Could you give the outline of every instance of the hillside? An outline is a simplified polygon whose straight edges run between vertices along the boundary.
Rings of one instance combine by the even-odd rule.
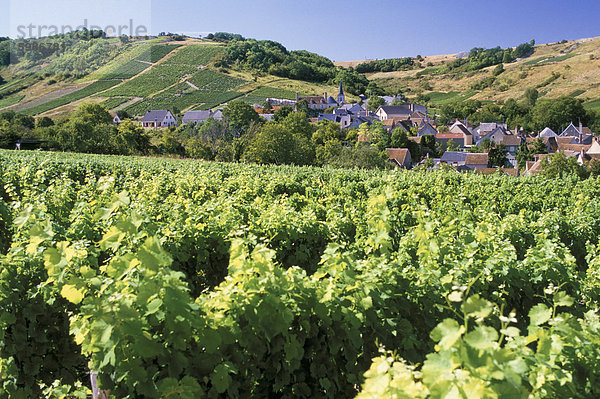
[[[495,65],[476,70],[447,67],[469,52],[409,59],[410,63],[404,70],[358,74],[352,69],[368,61],[332,62],[323,57],[303,51],[289,52],[280,44],[273,42],[241,41],[238,49],[239,59],[232,63],[222,62],[229,46],[224,41],[195,39],[175,40],[168,36],[156,39],[140,40],[124,43],[117,39],[95,39],[88,42],[67,38],[68,45],[64,53],[33,57],[30,53],[22,54],[18,63],[0,68],[0,110],[11,110],[29,115],[60,116],[71,112],[83,102],[103,103],[111,111],[124,110],[133,115],[143,115],[147,110],[168,108],[180,111],[214,108],[238,97],[252,104],[262,104],[267,97],[294,98],[297,91],[301,95],[317,95],[337,93],[336,79],[343,78],[345,87],[352,88],[355,94],[367,92],[383,94],[403,93],[407,97],[434,107],[467,99],[479,100],[483,102],[522,98],[527,88],[537,88],[541,98],[551,99],[566,95],[582,99],[588,109],[600,110],[600,37],[535,46],[533,53],[516,61],[503,64],[505,70],[498,74]]]
[[[450,62],[467,53],[423,57],[420,63],[421,67],[405,71],[366,73],[367,78],[391,93],[404,93],[407,97],[425,96],[434,105],[441,105],[469,98],[484,101],[493,101],[522,98],[527,88],[535,88],[540,92],[540,97],[549,99],[567,95],[582,99],[587,107],[595,110],[600,109],[600,37],[593,38],[549,44],[535,45],[533,54],[517,61],[503,64],[505,71],[498,75],[492,84],[484,88],[488,84],[485,79],[490,80],[496,67],[492,66],[475,71],[462,72],[448,71],[444,67]],[[366,61],[337,62],[337,66],[354,67]]]
[[[250,103],[262,104],[267,97],[294,99],[297,91],[301,95],[321,95],[325,92],[337,94],[338,86],[285,78],[258,71],[217,66],[215,61],[221,57],[225,50],[225,44],[209,40],[189,39],[181,41],[171,41],[167,38],[141,41],[124,44],[114,39],[95,39],[103,54],[94,56],[95,67],[86,68],[75,78],[64,65],[69,62],[76,63],[82,56],[67,53],[42,60],[36,64],[23,60],[0,70],[0,74],[6,82],[0,86],[0,110],[11,110],[25,114],[55,117],[71,112],[84,102],[103,103],[110,111],[124,110],[133,115],[142,115],[149,109],[175,109],[179,111],[213,108],[238,97]]]

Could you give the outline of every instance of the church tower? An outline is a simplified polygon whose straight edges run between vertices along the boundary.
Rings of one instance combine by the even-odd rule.
[[[339,92],[337,97],[337,101],[339,105],[341,105],[345,104],[345,96],[343,91],[342,82],[340,79],[339,88]]]

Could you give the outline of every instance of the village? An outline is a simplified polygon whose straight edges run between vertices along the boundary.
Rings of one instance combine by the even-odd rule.
[[[567,158],[574,158],[579,165],[584,165],[593,159],[600,159],[600,144],[591,130],[580,123],[576,124],[572,122],[561,132],[555,132],[547,127],[540,132],[527,132],[521,128],[509,129],[506,123],[490,122],[474,125],[465,120],[456,120],[448,125],[438,123],[436,117],[430,114],[427,106],[403,102],[401,96],[381,96],[384,103],[374,111],[370,111],[368,106],[369,98],[360,95],[360,102],[347,102],[341,81],[337,96],[318,96],[302,97],[296,94],[296,99],[266,98],[266,105],[255,104],[254,109],[263,118],[270,121],[282,106],[297,108],[301,104],[317,115],[310,118],[311,124],[326,121],[338,124],[341,129],[357,129],[360,133],[362,128],[378,123],[390,136],[394,130],[399,129],[406,133],[410,141],[417,144],[434,143],[436,151],[424,146],[424,154],[417,159],[408,148],[386,148],[390,161],[396,168],[411,169],[417,167],[431,169],[451,167],[459,171],[473,171],[485,174],[498,172],[515,176],[536,174],[542,171],[542,161],[551,154],[562,153]],[[223,108],[213,110],[202,110],[186,111],[179,120],[170,110],[149,110],[140,120],[141,126],[147,129],[172,128],[178,124],[203,123],[210,119],[223,120]],[[518,153],[524,144],[534,159],[529,159],[519,168]],[[500,165],[491,163],[490,150],[499,148],[502,152]],[[358,141],[368,145],[372,140],[367,132],[358,135]],[[117,124],[122,121],[117,114],[112,121]]]

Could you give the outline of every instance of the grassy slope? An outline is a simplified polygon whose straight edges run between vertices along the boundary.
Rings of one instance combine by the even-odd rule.
[[[409,71],[368,74],[368,78],[391,91],[401,90],[410,96],[420,93],[431,93],[432,102],[440,104],[450,101],[468,98],[483,100],[505,100],[509,98],[521,98],[527,88],[537,86],[551,76],[553,72],[560,73],[561,77],[544,87],[538,89],[544,98],[554,98],[564,95],[573,95],[584,100],[590,108],[600,109],[600,71],[600,37],[588,39],[536,46],[534,54],[527,58],[510,64],[505,64],[505,72],[500,75],[493,86],[474,93],[471,89],[472,84],[492,75],[493,67],[474,72],[464,73],[454,76],[450,74],[427,74],[444,63],[454,59],[454,55],[426,57],[422,64],[433,63],[434,67]],[[426,72],[420,76],[416,76],[421,70]],[[439,93],[450,93],[445,96]]]
[[[30,86],[0,103],[0,110],[10,109],[27,113],[44,112],[39,114],[54,117],[69,113],[83,102],[91,102],[117,106],[134,97],[143,96],[138,102],[129,106],[129,110],[142,114],[147,107],[158,108],[168,108],[174,105],[184,104],[181,111],[215,106],[232,98],[241,98],[250,103],[263,103],[266,96],[294,98],[297,91],[302,95],[321,95],[325,92],[335,96],[337,92],[337,87],[282,78],[269,75],[261,76],[246,72],[226,70],[219,74],[220,80],[233,82],[231,87],[224,83],[216,84],[199,79],[205,86],[198,87],[203,91],[208,92],[207,96],[197,95],[198,101],[182,101],[172,93],[179,95],[181,87],[187,87],[185,81],[197,82],[194,78],[202,72],[200,66],[206,66],[217,52],[219,44],[193,39],[182,42],[173,42],[168,44],[181,45],[146,68],[127,67],[135,59],[148,60],[142,56],[152,46],[162,46],[167,44],[163,41],[136,43],[128,51],[124,52],[94,72],[79,80],[67,80],[49,84],[50,77],[37,81]],[[62,96],[66,96],[95,81],[116,77],[122,78],[123,82],[109,89],[91,93],[83,98],[71,95],[62,100],[74,99],[74,102],[59,101]],[[19,70],[17,66],[0,71],[8,81],[7,86],[14,80],[21,79],[14,71]],[[134,76],[127,77],[130,71],[136,72]]]

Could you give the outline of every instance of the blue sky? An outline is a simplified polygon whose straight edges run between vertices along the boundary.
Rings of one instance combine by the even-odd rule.
[[[43,1],[37,0],[0,0],[0,5],[5,12],[0,15],[0,35],[15,35],[15,26],[24,22],[40,25],[81,24],[85,19],[100,26],[117,25],[133,19],[147,27],[155,34],[161,31],[182,32],[201,32],[224,31],[239,33],[247,37],[275,40],[283,44],[289,49],[306,49],[326,56],[334,60],[353,60],[453,53],[477,47],[512,46],[535,38],[537,43],[555,42],[560,40],[599,36],[600,0],[578,0],[574,2],[554,0],[472,0],[458,1],[436,0],[404,1],[308,0],[234,1],[176,0],[172,1],[144,0],[117,1],[113,0],[90,1],[86,0]]]

